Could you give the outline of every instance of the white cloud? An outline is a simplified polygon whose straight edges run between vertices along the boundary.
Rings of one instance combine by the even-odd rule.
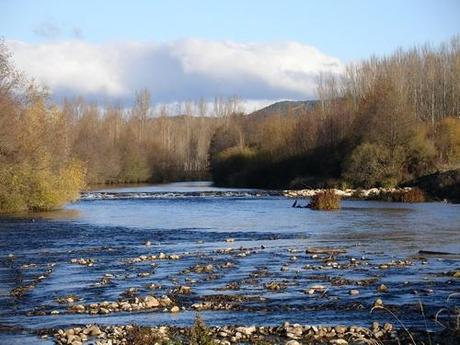
[[[310,46],[295,42],[265,43],[239,43],[227,41],[211,41],[199,39],[185,39],[166,43],[140,42],[108,43],[100,44],[89,43],[79,40],[33,44],[17,41],[8,41],[15,62],[20,70],[48,86],[56,97],[82,95],[93,99],[125,102],[131,98],[135,90],[148,88],[155,102],[170,102],[181,100],[238,95],[241,99],[264,100],[285,98],[296,99],[314,98],[315,78],[318,72],[341,73],[342,65],[339,59],[329,56]]]

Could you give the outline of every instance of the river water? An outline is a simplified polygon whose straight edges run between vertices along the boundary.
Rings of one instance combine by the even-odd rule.
[[[146,325],[168,324],[191,325],[195,314],[192,304],[217,299],[233,303],[232,310],[211,310],[200,312],[209,324],[272,325],[287,321],[305,324],[356,324],[368,326],[372,320],[395,322],[391,315],[383,311],[371,311],[375,298],[381,298],[386,306],[398,315],[406,326],[417,328],[437,328],[432,318],[441,307],[450,309],[459,304],[458,296],[450,294],[460,291],[460,279],[452,276],[460,267],[460,255],[418,255],[419,250],[460,254],[460,205],[441,203],[404,204],[372,201],[343,201],[341,211],[321,212],[291,207],[293,200],[284,197],[277,192],[215,188],[204,182],[195,182],[98,190],[84,193],[81,200],[60,211],[38,214],[0,218],[0,343],[24,344],[39,342],[32,334],[35,330],[90,323],[111,324],[136,323]],[[178,296],[177,301],[184,310],[176,314],[160,311],[122,312],[105,315],[74,314],[68,311],[69,305],[56,302],[61,296],[76,295],[82,304],[117,301],[128,288],[136,288],[139,296],[171,294],[175,288],[183,285],[192,286],[191,294]],[[143,255],[156,255],[160,253],[180,255],[180,260],[143,261],[133,264],[128,260]],[[307,254],[304,250],[319,247],[340,248],[345,252],[336,256]],[[196,264],[213,265],[212,273],[197,273],[192,270]],[[71,263],[72,258],[90,258],[95,261],[92,267]],[[326,291],[309,294],[304,292],[315,285],[322,285]],[[11,296],[16,287],[29,287],[21,295]],[[271,281],[283,287],[277,292],[267,288]],[[105,273],[113,275],[109,282],[100,283]],[[378,288],[383,283],[389,292],[379,292]],[[152,284],[160,285],[155,291],[147,287]],[[358,290],[359,294],[350,296],[351,289]],[[424,306],[425,317],[420,311],[420,303]]]

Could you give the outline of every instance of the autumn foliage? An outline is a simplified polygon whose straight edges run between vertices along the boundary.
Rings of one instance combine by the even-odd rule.
[[[336,194],[334,190],[328,189],[323,191],[319,192],[312,196],[310,204],[310,208],[314,210],[336,210],[341,208],[341,200],[340,196]]]
[[[419,188],[411,188],[413,189],[406,190],[400,193],[400,194],[399,198],[401,202],[411,203],[415,203],[424,202],[426,199],[424,192]]]
[[[284,188],[301,185],[301,188],[360,187],[393,187],[410,182],[433,172],[460,169],[460,40],[457,36],[449,42],[436,47],[426,45],[407,50],[398,50],[390,56],[371,58],[358,63],[348,65],[343,75],[319,75],[317,89],[319,99],[310,106],[297,110],[289,108],[257,120],[237,118],[228,133],[236,133],[243,138],[237,142],[253,151],[251,159],[241,160],[236,170],[217,154],[211,155],[211,167],[216,183],[223,185],[233,184],[257,187]],[[232,146],[230,139],[225,149]]]
[[[65,129],[62,120],[62,115],[52,106],[47,103],[47,95],[33,84],[24,84],[20,75],[10,66],[7,54],[2,54],[3,50],[0,55],[0,212],[9,212],[21,210],[49,210],[60,206],[69,201],[77,199],[80,191],[85,185],[85,167],[83,163],[69,154],[70,146],[64,134]]]

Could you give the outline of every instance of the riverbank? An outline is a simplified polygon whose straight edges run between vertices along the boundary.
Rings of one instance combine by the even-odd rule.
[[[156,327],[141,327],[134,325],[107,326],[89,325],[64,329],[42,330],[36,334],[42,339],[51,339],[58,345],[70,344],[75,345],[94,343],[98,345],[119,344],[139,345],[156,344],[162,345],[171,344],[229,345],[234,344],[282,344],[286,345],[319,344],[344,345],[353,344],[381,344],[396,345],[412,343],[419,344],[428,343],[457,345],[460,338],[460,330],[447,330],[429,333],[425,332],[397,329],[390,323],[381,324],[374,322],[371,327],[345,326],[323,326],[292,324],[286,322],[279,326],[230,326],[208,327],[198,320],[193,327],[160,326]]]
[[[359,189],[332,189],[334,193],[344,199],[367,200],[396,201],[402,201],[402,196],[415,190],[418,187],[406,187],[402,188],[381,188]],[[328,189],[303,189],[299,190],[283,190],[282,194],[287,197],[292,198],[310,198],[315,195]],[[425,201],[425,199],[419,200],[417,202]]]

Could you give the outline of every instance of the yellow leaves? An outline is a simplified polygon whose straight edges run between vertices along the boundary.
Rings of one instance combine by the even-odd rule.
[[[61,194],[61,203],[69,201],[74,201],[78,198],[80,190],[84,188],[85,184],[85,180],[86,170],[85,166],[81,161],[73,160],[68,163],[62,170],[58,180],[58,188]]]
[[[245,159],[252,158],[256,156],[256,152],[252,149],[247,147],[242,148],[238,146],[235,146],[230,148],[226,149],[220,153],[219,152],[218,158],[222,160],[225,160],[235,158],[241,158]]]
[[[12,148],[9,155],[0,156],[0,212],[8,212],[24,210],[45,210],[54,209],[61,206],[67,202],[78,198],[80,190],[84,187],[86,170],[82,163],[71,159],[69,141],[65,137],[67,128],[62,119],[62,114],[56,107],[47,105],[47,98],[43,91],[32,84],[24,93],[25,97],[22,102],[17,104],[17,111],[13,114],[0,113],[0,119],[9,118],[8,131],[16,133],[7,138],[9,144]]]
[[[452,117],[445,117],[439,124],[436,135],[436,144],[442,156],[441,158],[450,164],[456,164],[460,163],[460,119]]]
[[[80,162],[76,161],[71,161],[67,162],[62,162],[62,167],[57,170],[42,168],[38,168],[27,163],[17,164],[8,169],[3,166],[0,169],[0,211],[37,210],[46,210],[58,208],[67,202],[76,200],[79,195],[79,191],[84,187],[85,173],[84,165]]]

